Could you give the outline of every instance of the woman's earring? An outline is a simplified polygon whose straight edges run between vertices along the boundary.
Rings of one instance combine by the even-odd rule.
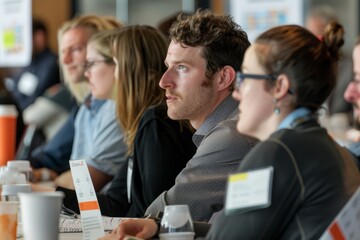
[[[275,103],[274,113],[277,115],[281,114],[280,113],[280,109],[277,105],[278,100],[275,98],[273,101],[274,105]]]

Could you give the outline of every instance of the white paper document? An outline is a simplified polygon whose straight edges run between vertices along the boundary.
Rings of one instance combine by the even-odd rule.
[[[95,240],[105,235],[104,230],[103,221],[100,210],[98,202],[89,171],[85,160],[71,160],[70,164],[72,176],[75,188],[81,216],[81,220],[83,232],[83,240]]]
[[[60,217],[59,226],[59,231],[60,233],[79,232],[83,232],[82,223],[81,219],[72,218],[66,217]],[[105,231],[110,231],[114,229],[119,225],[122,220],[126,219],[128,218],[125,218],[107,217],[103,216],[102,219]]]

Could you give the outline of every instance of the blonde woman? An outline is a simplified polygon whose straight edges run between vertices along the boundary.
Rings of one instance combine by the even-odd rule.
[[[103,17],[91,15],[87,15],[78,17],[63,24],[58,33],[60,64],[64,80],[79,103],[83,102],[78,109],[74,109],[64,126],[47,146],[35,154],[33,162],[33,166],[38,168],[43,167],[50,169],[51,175],[55,176],[60,173],[64,174],[56,179],[57,185],[66,187],[73,188],[73,185],[70,172],[66,172],[69,168],[68,159],[75,159],[84,158],[87,160],[94,185],[97,191],[101,190],[114,176],[118,167],[125,161],[126,146],[122,142],[122,133],[117,123],[115,113],[115,104],[105,100],[99,100],[90,94],[88,83],[84,74],[84,63],[86,59],[86,51],[87,41],[95,34],[103,30],[118,29],[124,26],[115,19],[111,17]],[[35,173],[38,179],[45,175],[46,170],[43,169]],[[110,52],[107,52],[109,58],[111,58]],[[105,142],[104,139],[112,139]]]

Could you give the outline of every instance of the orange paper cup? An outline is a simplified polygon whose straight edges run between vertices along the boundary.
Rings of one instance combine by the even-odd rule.
[[[17,114],[18,114],[15,106],[13,105],[0,105],[0,166],[6,166],[8,161],[12,159],[14,159],[16,147],[16,126]]]

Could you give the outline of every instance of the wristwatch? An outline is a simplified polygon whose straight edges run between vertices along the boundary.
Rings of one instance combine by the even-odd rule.
[[[157,231],[155,236],[152,237],[157,238],[159,237],[159,235],[161,227],[161,222],[163,214],[164,213],[160,211],[156,216],[153,216],[150,214],[147,216],[145,218],[154,220],[157,225]]]

